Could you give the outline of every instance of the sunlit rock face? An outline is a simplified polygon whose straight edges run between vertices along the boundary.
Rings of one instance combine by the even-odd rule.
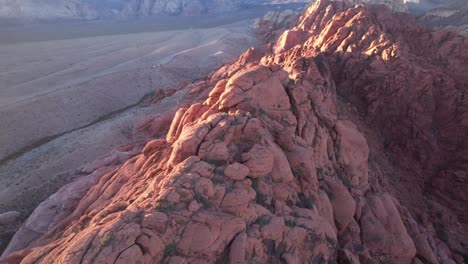
[[[406,14],[392,12],[387,8],[321,0],[307,8],[294,26],[284,31],[266,52],[250,48],[235,61],[222,67],[194,86],[190,93],[195,98],[190,105],[177,111],[168,130],[153,132],[166,135],[147,142],[142,151],[116,168],[101,168],[93,174],[93,183],[68,186],[56,195],[42,204],[17,234],[3,256],[10,263],[389,263],[461,263],[466,250],[467,191],[467,118],[467,39],[449,32],[439,32],[421,28]]]

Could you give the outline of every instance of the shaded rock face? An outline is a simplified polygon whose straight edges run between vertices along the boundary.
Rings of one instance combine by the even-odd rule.
[[[444,204],[455,209],[463,222],[468,221],[464,202],[463,191],[446,192],[451,188],[455,190],[467,184],[465,173],[467,169],[467,151],[465,147],[468,139],[466,132],[468,102],[464,97],[467,91],[468,77],[467,73],[468,45],[467,39],[450,32],[436,32],[422,29],[409,21],[411,17],[401,14],[392,14],[379,7],[355,7],[332,17],[326,12],[316,14],[304,18],[298,27],[313,34],[306,43],[307,49],[301,49],[302,56],[321,56],[331,65],[333,78],[340,94],[355,105],[369,124],[377,128],[382,135],[386,151],[390,154],[400,166],[411,171],[405,177],[424,182],[419,187],[441,196],[444,201],[451,201]],[[343,10],[343,6],[336,3],[321,10]],[[317,26],[317,21],[321,21],[321,26]],[[329,18],[326,23],[322,20]]]
[[[284,33],[270,53],[264,54],[254,48],[247,51],[236,61],[219,69],[197,85],[198,98],[190,106],[177,110],[166,137],[150,141],[140,154],[128,160],[123,165],[95,177],[98,183],[87,189],[87,183],[71,195],[73,200],[79,200],[69,214],[41,217],[50,207],[42,206],[28,223],[29,227],[39,226],[36,237],[25,241],[19,233],[2,257],[9,263],[287,263],[462,263],[466,245],[462,244],[467,232],[459,222],[466,223],[466,192],[462,191],[466,186],[466,150],[461,147],[466,141],[466,63],[467,40],[458,36],[419,28],[405,16],[393,14],[387,8],[356,6],[323,0],[309,6],[295,27]],[[444,210],[439,220],[433,214],[438,206]],[[54,204],[64,194],[63,190],[47,203]],[[433,196],[422,197],[427,189]]]

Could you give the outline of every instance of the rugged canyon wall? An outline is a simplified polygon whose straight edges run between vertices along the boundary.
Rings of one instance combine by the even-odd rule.
[[[191,88],[192,104],[177,111],[169,128],[157,132],[166,135],[148,142],[141,152],[116,168],[97,168],[89,179],[92,183],[71,184],[42,204],[15,237],[2,258],[8,263],[343,263],[462,263],[468,251],[465,241],[467,236],[467,168],[467,126],[468,40],[453,33],[433,31],[421,28],[407,15],[394,13],[382,6],[355,6],[344,2],[321,0],[307,8],[294,27],[282,33],[274,46],[266,53],[253,49],[247,51],[236,61],[221,68]]]

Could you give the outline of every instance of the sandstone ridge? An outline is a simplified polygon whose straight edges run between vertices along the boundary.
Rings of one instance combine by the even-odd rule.
[[[467,244],[462,243],[467,234],[461,223],[466,223],[466,156],[466,105],[467,64],[468,41],[462,37],[448,32],[436,32],[420,28],[406,15],[393,13],[383,6],[366,6],[320,0],[307,8],[295,26],[282,34],[270,52],[264,53],[254,49],[248,50],[236,61],[219,69],[192,89],[192,94],[198,94],[198,99],[188,107],[178,110],[165,137],[149,141],[142,151],[117,168],[101,168],[93,174],[97,182],[84,194],[74,193],[75,206],[70,206],[50,221],[44,215],[27,224],[43,234],[26,246],[11,244],[3,259],[8,263],[393,263],[462,263]]]

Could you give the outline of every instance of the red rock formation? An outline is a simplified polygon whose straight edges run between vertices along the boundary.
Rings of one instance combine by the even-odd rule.
[[[423,29],[417,26],[411,17],[401,14],[393,14],[380,7],[357,7],[344,11],[343,5],[336,3],[329,5],[325,2],[321,2],[323,13],[314,13],[318,16],[304,16],[298,28],[312,35],[301,50],[301,55],[305,57],[311,56],[324,58],[332,69],[332,75],[340,95],[357,106],[368,124],[378,129],[382,135],[386,150],[400,167],[410,171],[405,175],[409,180],[422,183],[411,187],[426,190],[442,199],[443,204],[455,210],[463,223],[467,223],[468,216],[465,202],[468,198],[463,190],[468,186],[468,179],[466,175],[468,160],[467,143],[468,145],[467,122],[468,101],[465,97],[468,85],[468,40],[451,32],[440,32]]]
[[[237,61],[218,70],[195,89],[201,99],[177,111],[165,138],[156,139],[148,143],[141,153],[99,178],[99,183],[89,189],[71,214],[54,217],[55,225],[21,251],[10,252],[20,247],[9,245],[8,263],[279,263],[461,263],[467,248],[462,242],[468,233],[458,222],[466,223],[466,162],[467,101],[464,97],[467,87],[467,41],[460,36],[421,29],[405,15],[397,15],[382,7],[350,7],[343,3],[323,0],[309,7],[296,27],[284,33],[271,53],[264,54],[252,49],[244,53]],[[433,218],[434,207],[444,209],[439,220]]]

